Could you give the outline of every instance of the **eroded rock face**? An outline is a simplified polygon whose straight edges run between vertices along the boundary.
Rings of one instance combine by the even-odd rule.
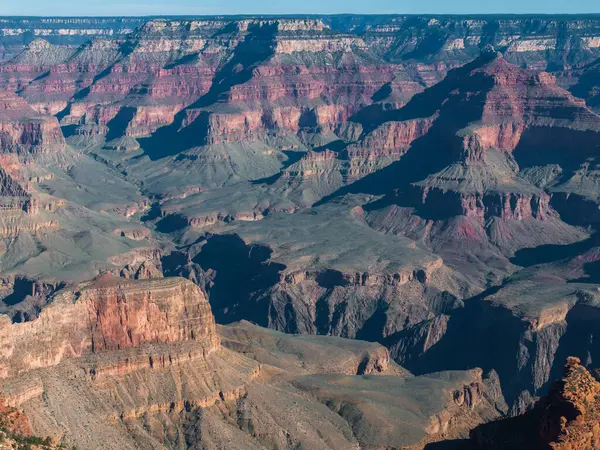
[[[577,358],[569,358],[565,370],[564,378],[550,395],[550,406],[543,417],[541,433],[543,438],[552,442],[551,447],[555,450],[571,450],[589,448],[595,448],[600,446],[600,429],[598,431],[596,406],[599,400],[598,395],[600,391],[600,383],[582,366]],[[560,428],[556,438],[556,417],[560,417]]]
[[[23,99],[16,95],[8,92],[1,92],[0,97],[0,144],[3,153],[48,153],[57,152],[64,148],[65,142],[57,121],[54,117],[45,116],[34,111]]]
[[[285,21],[280,28],[290,32],[308,31],[323,32],[329,27],[348,34],[338,39],[338,47],[358,39],[356,30],[366,31],[360,34],[361,40],[377,48],[389,58],[398,60],[408,57],[426,61],[461,60],[475,56],[484,45],[489,44],[506,49],[513,61],[544,68],[548,62],[538,57],[543,54],[553,64],[564,66],[577,65],[592,59],[599,46],[597,19],[590,17],[565,19],[548,16],[533,20],[529,17],[501,18],[423,17],[394,15],[386,18],[366,16],[340,17],[327,17]],[[145,19],[132,17],[123,19],[113,18],[83,18],[76,21],[66,18],[53,18],[49,20],[37,20],[14,18],[6,18],[1,31],[3,39],[3,59],[7,59],[19,52],[29,40],[43,38],[55,44],[76,46],[91,38],[117,39],[144,24]],[[144,27],[149,31],[177,31],[182,22],[173,20],[170,24],[159,23]],[[221,26],[227,22],[222,19],[197,19],[192,21],[192,28]],[[239,30],[245,30],[255,20],[249,17],[238,21]],[[296,44],[284,41],[281,46],[282,50],[290,47],[301,48],[302,41]],[[569,40],[558,39],[561,29],[569,30]],[[426,45],[438,36],[438,45]],[[304,45],[309,48],[314,48],[314,43],[310,41]],[[24,41],[23,36],[33,36]]]
[[[37,450],[56,450],[61,447],[54,445],[50,437],[42,438],[33,435],[30,423],[27,417],[19,410],[5,404],[4,400],[0,400],[0,427],[1,425],[0,436],[3,447],[10,450],[18,450],[24,448],[29,448]]]
[[[372,103],[371,98],[384,84],[394,82],[395,74],[404,67],[389,64],[370,54],[368,46],[361,38],[333,30],[318,18],[312,26],[298,26],[293,19],[266,20],[248,19],[239,21],[205,20],[176,21],[155,20],[122,38],[96,37],[76,50],[53,45],[43,40],[33,41],[18,55],[3,66],[0,84],[13,91],[19,91],[37,110],[59,115],[62,124],[70,126],[71,141],[93,143],[105,141],[108,148],[131,151],[139,149],[134,139],[147,137],[160,128],[173,124],[182,150],[191,148],[182,129],[191,126],[204,135],[195,145],[257,140],[266,134],[297,134],[300,130],[319,128],[326,132],[338,129],[363,106]],[[395,82],[405,99],[422,88],[416,81]],[[219,109],[200,115],[201,109],[217,101],[229,104],[234,108]],[[244,72],[230,72],[237,64],[244,68]],[[267,53],[253,45],[258,41]],[[128,136],[127,142],[123,142],[122,135]]]
[[[600,439],[598,427],[597,406],[599,400],[600,384],[592,374],[583,366],[578,358],[570,357],[566,363],[563,378],[555,383],[548,394],[538,402],[533,410],[522,416],[499,422],[494,422],[478,427],[471,434],[471,440],[476,448],[494,449],[498,448],[531,449],[551,448],[557,450],[595,449],[600,445]]]
[[[141,281],[130,281],[106,276],[75,288],[61,291],[53,297],[49,306],[42,311],[39,318],[29,322],[12,323],[8,317],[3,316],[2,335],[2,376],[6,378],[34,369],[57,365],[65,358],[106,351],[124,349],[150,343],[172,343],[193,340],[206,342],[206,352],[212,351],[220,345],[210,307],[199,288],[191,282],[180,279],[165,279]]]

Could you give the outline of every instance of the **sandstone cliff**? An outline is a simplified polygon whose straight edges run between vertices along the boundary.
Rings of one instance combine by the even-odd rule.
[[[58,123],[55,118],[41,115],[33,110],[22,98],[7,92],[2,92],[0,99],[0,140],[3,153],[7,152],[26,153],[46,153],[60,151],[65,145],[64,138],[60,130]]]
[[[195,340],[206,342],[206,353],[215,349],[219,344],[210,307],[199,288],[190,282],[178,279],[166,279],[143,281],[127,281],[107,275],[79,288],[62,291],[54,296],[36,320],[22,323],[12,323],[8,317],[2,316],[2,349],[3,358],[1,376],[5,378],[35,369],[56,365],[64,358],[112,350],[126,349],[145,343],[165,343]]]

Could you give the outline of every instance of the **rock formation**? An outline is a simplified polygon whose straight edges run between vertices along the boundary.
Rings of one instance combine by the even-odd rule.
[[[27,414],[34,432],[50,435],[49,442],[93,448],[133,448],[140,445],[232,445],[237,448],[278,446],[283,442],[327,448],[376,448],[382,445],[420,449],[427,443],[454,436],[465,437],[470,427],[497,417],[496,409],[503,401],[495,393],[498,384],[482,378],[481,371],[454,372],[415,377],[392,362],[388,351],[379,344],[325,337],[290,336],[244,322],[217,329],[207,301],[198,286],[180,277],[133,281],[105,275],[89,282],[59,290],[35,320],[12,324],[6,317],[2,326],[2,374],[3,399],[12,415],[18,406]],[[340,405],[329,399],[328,385],[342,383],[348,390],[334,395],[341,401],[356,405],[356,413],[365,414],[365,421],[355,422],[352,411],[340,411]],[[386,410],[374,415],[354,389],[370,390],[369,401],[378,407],[385,405]],[[397,420],[398,414],[406,417],[400,428],[375,436],[372,430]],[[386,401],[375,393],[392,389],[396,393]],[[27,420],[22,421],[28,428],[20,433],[31,433]],[[428,394],[414,397],[421,388]]]
[[[1,19],[0,31],[0,372],[6,403],[25,410],[36,434],[82,448],[188,447],[281,448],[424,448],[465,443],[469,429],[502,415],[517,416],[533,408],[561,375],[564,358],[574,354],[592,368],[598,359],[598,223],[600,123],[596,105],[600,23],[595,17],[421,17],[391,16],[286,17]],[[568,413],[563,435],[587,436]],[[568,378],[583,370],[572,362]]]
[[[2,346],[5,357],[0,371],[3,378],[17,375],[35,368],[54,366],[64,358],[106,351],[125,349],[147,343],[161,344],[191,340],[206,341],[205,352],[211,352],[219,344],[210,308],[200,289],[192,283],[177,279],[164,279],[145,281],[128,281],[107,275],[75,290],[64,290],[54,296],[36,320],[13,324],[7,316],[2,316]]]
[[[554,450],[593,449],[600,446],[598,427],[597,407],[599,399],[600,384],[590,372],[583,366],[578,358],[570,357],[567,361],[563,378],[555,383],[548,394],[537,403],[534,409],[523,416],[491,423],[476,428],[471,435],[472,448],[493,449],[497,448],[532,449],[550,448]]]
[[[14,450],[28,449],[37,450],[56,450],[62,447],[54,445],[49,437],[41,438],[32,434],[31,426],[28,419],[22,412],[15,408],[7,406],[3,401],[0,405],[0,438],[3,448]]]
[[[64,148],[64,139],[56,119],[52,117],[44,116],[36,112],[20,97],[11,93],[3,92],[0,97],[0,139],[2,152],[19,153],[27,152],[32,153],[40,153],[57,152]]]

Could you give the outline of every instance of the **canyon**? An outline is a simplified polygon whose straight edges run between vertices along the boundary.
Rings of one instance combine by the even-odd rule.
[[[391,447],[418,448],[445,437],[469,433],[465,422],[455,420],[464,417],[476,424],[498,415],[494,404],[501,401],[497,379],[483,379],[481,371],[451,371],[416,377],[390,360],[389,351],[379,344],[328,337],[310,337],[286,335],[243,322],[217,328],[208,303],[200,288],[191,281],[175,277],[144,280],[129,280],[107,275],[58,292],[35,320],[13,324],[6,316],[2,328],[2,396],[8,408],[21,408],[38,433],[47,436],[47,443],[97,449],[109,442],[110,448],[166,448],[231,445],[237,448],[310,445],[319,448],[368,448]],[[399,414],[405,415],[402,428],[390,427],[384,434],[372,432]],[[431,392],[426,405],[419,402],[419,391]],[[386,400],[376,398],[392,389],[395,396]],[[385,403],[386,411],[371,409]]]
[[[316,17],[0,18],[0,415],[23,417],[21,428],[1,430],[16,448],[28,439],[43,448],[324,448],[373,449],[504,448],[502,433],[543,448],[593,448],[599,444],[569,439],[592,435],[597,386],[600,285],[598,233],[600,132],[600,18],[593,16],[339,16]],[[568,396],[564,387],[572,378],[584,397]]]

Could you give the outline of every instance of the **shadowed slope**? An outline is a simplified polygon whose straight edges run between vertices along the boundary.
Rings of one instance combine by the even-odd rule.
[[[216,73],[210,90],[191,105],[176,115],[172,124],[159,129],[149,138],[140,140],[141,145],[147,155],[153,160],[177,154],[192,147],[202,145],[207,131],[207,112],[201,113],[191,123],[187,123],[189,111],[209,106],[218,101],[220,97],[234,86],[244,83],[251,79],[255,66],[269,59],[274,53],[274,39],[277,28],[277,23],[271,24],[250,24],[245,38],[235,49],[231,59]]]

